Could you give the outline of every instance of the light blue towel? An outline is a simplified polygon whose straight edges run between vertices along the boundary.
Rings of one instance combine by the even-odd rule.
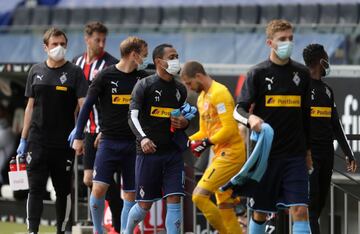
[[[274,132],[271,126],[267,123],[263,123],[261,127],[261,133],[252,132],[250,138],[252,141],[256,141],[255,147],[250,156],[238,174],[234,176],[231,180],[232,184],[237,185],[241,185],[245,183],[249,179],[259,182],[266,171],[269,154],[271,149]]]
[[[266,171],[269,154],[271,149],[274,132],[271,126],[267,123],[263,123],[261,127],[261,133],[252,132],[250,138],[252,141],[256,141],[255,147],[250,156],[238,174],[237,174],[226,184],[219,189],[224,191],[234,186],[240,186],[245,184],[249,180],[253,180],[259,182]]]

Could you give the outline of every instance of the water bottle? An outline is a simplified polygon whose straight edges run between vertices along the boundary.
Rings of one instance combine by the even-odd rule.
[[[12,157],[9,163],[9,167],[10,171],[17,171],[16,160],[16,158],[14,157]]]
[[[180,109],[176,109],[171,112],[171,116],[178,117],[182,114],[181,113]],[[176,127],[175,129],[171,124],[170,129],[170,130],[173,134],[176,130]]]

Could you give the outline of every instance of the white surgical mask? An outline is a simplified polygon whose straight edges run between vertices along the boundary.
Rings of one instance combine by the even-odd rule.
[[[58,62],[59,61],[63,59],[64,59],[66,51],[66,49],[60,45],[48,51],[48,56],[53,59],[53,60]]]
[[[330,74],[331,70],[331,68],[329,67],[327,68],[325,68],[325,76],[328,76]]]
[[[170,74],[173,75],[177,75],[179,73],[180,69],[181,69],[179,60],[178,59],[174,59],[172,60],[168,60],[167,62],[168,66],[165,70]]]
[[[292,53],[293,46],[293,42],[289,41],[280,41],[282,42],[277,42],[277,50],[276,48],[275,52],[280,59],[283,60],[290,58],[290,57]]]
[[[325,77],[329,75],[331,71],[330,65],[328,61],[324,59],[321,59],[320,61],[320,65],[323,67],[324,71],[322,75],[324,76],[322,77]]]
[[[142,70],[146,69],[149,63],[150,63],[148,57],[144,58],[143,57],[143,62],[140,64],[138,64],[137,69],[138,70]]]

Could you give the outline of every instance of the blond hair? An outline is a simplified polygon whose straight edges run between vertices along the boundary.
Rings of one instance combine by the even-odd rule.
[[[125,57],[129,55],[132,51],[135,51],[136,53],[140,53],[143,47],[147,47],[147,43],[143,40],[139,38],[134,36],[131,36],[127,38],[120,43],[120,51],[121,57]]]
[[[273,38],[274,34],[278,32],[289,30],[292,30],[293,28],[292,24],[288,21],[283,19],[277,19],[270,21],[267,25],[266,30],[266,34],[267,38]]]

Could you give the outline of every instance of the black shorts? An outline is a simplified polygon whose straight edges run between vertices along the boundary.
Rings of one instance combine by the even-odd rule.
[[[94,147],[94,143],[96,138],[98,134],[96,133],[85,133],[85,139],[84,137],[85,145],[85,153],[83,159],[84,170],[93,170],[96,154],[97,149]]]
[[[135,141],[131,140],[113,140],[104,138],[101,142],[98,149],[95,161],[94,167],[93,178],[93,182],[96,182],[109,185],[113,182],[114,178],[114,173],[117,172],[121,169],[122,181],[123,187],[123,191],[130,192],[135,192],[135,171],[136,149]]]
[[[136,159],[136,167],[135,171],[136,175],[136,187],[137,191],[136,198],[137,201],[156,201],[162,198],[164,198],[170,195],[175,195],[184,196],[184,164],[181,152],[175,151],[170,151],[165,153],[157,153],[142,155],[138,155]]]
[[[292,206],[308,206],[309,200],[309,194],[308,190],[309,184],[309,177],[306,165],[305,157],[292,157],[288,158],[269,159],[267,169],[262,179],[254,188],[253,195],[249,203],[249,207],[254,210],[261,212],[276,212],[278,208],[288,208]]]

